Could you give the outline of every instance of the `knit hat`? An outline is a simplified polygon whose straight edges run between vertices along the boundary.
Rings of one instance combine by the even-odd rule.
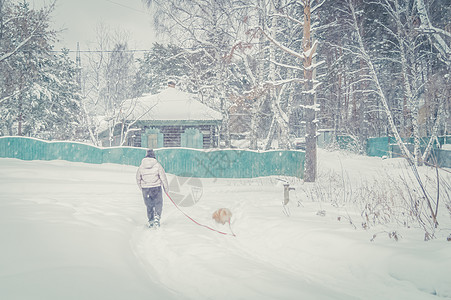
[[[154,149],[148,149],[146,155],[146,157],[152,158],[156,158],[155,154],[153,150]]]

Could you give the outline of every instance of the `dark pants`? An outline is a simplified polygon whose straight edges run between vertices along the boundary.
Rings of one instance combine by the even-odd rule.
[[[156,214],[159,217],[161,217],[162,209],[163,205],[162,190],[160,185],[159,187],[145,188],[142,189],[142,192],[145,204],[147,208],[147,214],[149,221],[153,221]]]

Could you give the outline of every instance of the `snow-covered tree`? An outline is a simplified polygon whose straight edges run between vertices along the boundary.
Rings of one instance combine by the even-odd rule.
[[[311,20],[312,12],[315,8],[310,0],[303,0],[304,12],[303,52],[304,62],[304,70],[305,102],[306,116],[305,120],[306,124],[306,150],[304,174],[304,180],[308,182],[313,182],[316,180],[317,166],[317,156],[316,152],[317,142],[316,143],[317,135],[317,124],[316,113],[318,109],[318,106],[316,102],[316,87],[318,84],[315,79],[314,74],[316,66],[315,67],[314,55],[316,55],[317,41],[311,37]]]
[[[432,39],[431,45],[438,51],[439,57],[443,62],[450,66],[451,62],[451,34],[449,24],[450,10],[451,10],[449,1],[445,1],[439,4],[429,3],[429,6],[426,5],[427,1],[423,0],[415,0],[414,2],[420,22],[419,31],[428,34]],[[429,16],[428,9],[433,10],[433,6],[442,10],[447,11],[445,14],[445,19],[448,18],[448,30],[439,27],[434,25]]]
[[[399,136],[398,143],[404,143],[411,137],[414,141],[412,150],[408,149],[415,161],[421,164],[420,139],[432,133],[435,122],[425,123],[424,119],[433,120],[439,106],[433,104],[427,89],[439,83],[431,78],[436,74],[445,74],[450,72],[440,53],[432,44],[435,40],[430,37],[431,33],[423,30],[415,1],[392,0],[364,1],[354,1],[338,2],[335,6],[323,4],[325,18],[323,25],[329,29],[318,34],[322,42],[318,50],[326,60],[324,85],[319,96],[321,107],[320,123],[323,128],[334,128],[337,133],[352,134],[363,144],[369,136],[394,135],[393,129],[397,129]],[[434,16],[435,27],[442,26],[450,10],[439,0],[435,5],[428,8],[428,12]],[[436,128],[443,134],[446,122],[440,121]],[[351,4],[355,10],[353,14],[348,8]],[[434,107],[435,111],[430,111],[427,107]],[[443,84],[443,90],[449,89]]]
[[[150,51],[145,53],[143,58],[138,58],[138,69],[135,80],[135,89],[142,93],[150,93],[154,94],[159,92],[166,87],[169,80],[175,81],[180,84],[186,82],[189,72],[191,63],[195,58],[188,57],[184,50],[174,45],[165,45],[157,43],[154,43]]]
[[[226,108],[245,107],[243,112],[250,115],[248,136],[251,149],[257,149],[260,141],[268,147],[273,138],[278,138],[278,147],[286,149],[292,147],[292,134],[311,136],[309,153],[315,153],[312,140],[316,140],[316,127],[334,128],[336,134],[353,135],[362,150],[367,137],[394,134],[401,148],[408,154],[408,149],[402,145],[406,138],[415,137],[415,148],[411,154],[417,160],[422,156],[418,151],[422,132],[443,131],[445,121],[433,122],[433,117],[441,106],[431,104],[427,88],[432,87],[432,74],[447,74],[446,52],[450,45],[446,19],[450,14],[445,1],[438,1],[433,7],[429,1],[420,0],[334,1],[296,1],[274,0],[236,1],[193,1],[189,3],[175,0],[171,1],[143,1],[157,4],[157,25],[187,53],[200,55],[190,66],[187,76],[201,94],[227,100]],[[319,43],[309,38],[304,29],[309,19],[303,10],[307,7],[311,8],[310,33]],[[319,79],[313,77],[317,69],[321,70],[322,89],[317,89]],[[325,60],[325,64],[315,62],[315,55]],[[428,121],[418,123],[426,112]],[[445,104],[443,114],[449,114]],[[227,108],[224,115],[227,120]],[[354,6],[354,13],[349,7]]]
[[[101,89],[100,94],[105,110],[106,121],[108,122],[110,146],[111,146],[113,141],[114,131],[117,125],[121,123],[120,138],[119,144],[122,145],[126,142],[128,128],[125,122],[125,112],[129,107],[124,107],[125,101],[131,98],[138,96],[133,89],[134,71],[134,61],[133,54],[127,51],[128,47],[126,43],[119,43],[114,45],[113,49],[109,56],[104,75],[106,82],[105,86]]]
[[[33,109],[33,118],[29,125],[29,132],[36,136],[55,138],[65,140],[75,139],[80,138],[81,95],[77,81],[77,68],[74,62],[70,59],[68,49],[63,49],[60,54],[54,54],[48,59],[47,66],[43,67],[38,79],[33,86],[34,94],[40,101],[38,100],[39,105]]]
[[[284,148],[290,148],[290,138],[289,121],[293,105],[290,101],[294,97],[290,97],[290,93],[283,95],[290,83],[303,83],[302,89],[292,89],[291,93],[301,90],[303,102],[298,105],[306,112],[304,120],[306,127],[305,133],[306,143],[306,157],[304,175],[305,181],[315,181],[316,177],[316,132],[317,124],[316,113],[318,109],[316,102],[316,91],[318,84],[315,78],[315,69],[323,62],[315,63],[316,50],[318,43],[312,37],[312,24],[311,19],[314,11],[321,7],[322,2],[306,1],[288,2],[279,1],[271,2],[270,9],[270,15],[271,25],[266,28],[259,28],[260,32],[271,42],[270,55],[269,79],[272,86],[273,113],[280,132],[280,141]],[[301,27],[302,38],[295,39],[288,33],[294,33],[286,28]],[[286,105],[281,106],[282,94]],[[295,42],[302,39],[302,43]],[[299,77],[300,70],[303,74]],[[275,53],[276,49],[280,54]],[[276,68],[279,70],[276,75]]]
[[[97,27],[96,44],[95,49],[85,59],[88,65],[85,69],[84,97],[85,125],[88,129],[90,133],[90,139],[95,144],[100,144],[99,138],[101,131],[106,129],[110,146],[114,144],[123,145],[127,140],[128,125],[124,121],[125,115],[129,108],[124,106],[127,100],[136,97],[140,95],[140,91],[135,89],[135,85],[136,67],[133,52],[129,51],[128,44],[128,34],[120,31],[113,32],[106,26],[101,24]],[[115,136],[120,136],[119,140],[114,141]]]
[[[395,56],[391,60],[400,64],[403,87],[403,91],[405,102],[405,106],[410,113],[412,128],[411,134],[414,139],[414,144],[413,155],[418,164],[422,164],[423,156],[420,151],[420,141],[421,137],[419,120],[420,116],[419,112],[426,102],[426,86],[431,73],[428,69],[430,65],[438,65],[441,61],[445,62],[444,66],[446,69],[446,58],[441,51],[446,50],[447,46],[445,42],[441,37],[430,39],[420,24],[430,19],[422,15],[426,13],[418,8],[424,7],[424,3],[419,4],[420,1],[416,1],[416,5],[412,5],[409,1],[399,0],[386,0],[379,3],[390,17],[395,26],[391,26],[388,24],[381,24],[386,32],[393,37],[393,41],[396,46],[394,49]],[[431,42],[438,45],[438,57],[434,53],[430,51]],[[435,140],[436,132],[432,134],[432,139]],[[440,114],[437,119],[440,120]]]
[[[217,1],[213,0],[207,1],[188,1],[172,0],[170,1],[144,1],[150,5],[155,2],[157,11],[155,15],[157,28],[162,33],[173,43],[185,50],[188,56],[197,57],[197,61],[191,61],[190,77],[192,90],[200,95],[202,99],[210,101],[207,104],[221,111],[223,118],[223,124],[221,128],[221,133],[226,147],[230,147],[229,110],[232,104],[231,99],[235,87],[230,83],[235,80],[232,65],[233,61],[227,59],[237,41],[240,23],[233,18],[235,1]]]
[[[53,5],[37,10],[30,9],[29,4],[25,2],[14,4],[2,1],[0,43],[0,128],[1,134],[41,136],[51,138],[68,138],[73,134],[78,126],[79,107],[79,95],[75,87],[75,68],[73,63],[68,57],[67,51],[58,56],[52,52],[55,32],[50,29],[50,14],[53,9]]]
[[[83,99],[82,103],[83,113],[83,125],[88,133],[90,141],[95,145],[102,145],[99,136],[101,130],[105,130],[104,125],[105,107],[102,100],[100,91],[106,83],[104,72],[108,57],[107,53],[110,51],[111,37],[110,30],[102,22],[95,28],[96,34],[95,47],[90,54],[84,57],[84,61],[85,61],[82,74],[82,91]]]

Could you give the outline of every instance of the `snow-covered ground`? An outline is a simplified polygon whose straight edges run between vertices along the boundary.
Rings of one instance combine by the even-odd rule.
[[[333,195],[343,193],[343,197],[350,197],[349,192],[358,193],[358,183],[384,182],[388,177],[406,176],[408,172],[402,160],[363,157],[337,152],[319,151],[319,184],[310,184],[291,178],[282,178],[292,183],[296,190],[291,192],[291,200],[284,211],[282,206],[283,188],[280,178],[234,179],[199,179],[202,187],[200,200],[194,205],[181,208],[199,222],[222,231],[229,231],[228,226],[215,224],[210,214],[219,207],[228,207],[233,211],[232,228],[237,237],[219,234],[195,224],[180,213],[165,196],[162,225],[158,231],[147,230],[144,204],[135,182],[135,167],[109,164],[97,165],[59,161],[22,161],[14,159],[0,159],[0,299],[134,299],[410,299],[424,299],[451,298],[451,243],[445,240],[451,232],[450,214],[441,206],[436,239],[424,243],[424,231],[412,223],[409,229],[394,222],[362,228],[361,203],[337,203]],[[347,192],[333,190],[332,179],[343,180]],[[435,171],[421,167],[422,174],[430,173],[432,179]],[[451,183],[449,173],[442,171],[442,179]],[[325,196],[324,201],[315,201],[314,193]],[[399,241],[388,236],[395,231]],[[440,199],[443,204],[450,199]]]

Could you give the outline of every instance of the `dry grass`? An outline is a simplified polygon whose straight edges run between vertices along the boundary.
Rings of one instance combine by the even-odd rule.
[[[425,240],[433,239],[439,223],[438,216],[444,217],[438,210],[447,211],[451,218],[451,186],[437,174],[437,177],[425,176],[418,184],[418,177],[410,173],[406,173],[398,177],[394,177],[387,174],[374,179],[363,178],[358,182],[352,182],[344,171],[340,174],[335,172],[331,172],[321,175],[315,183],[304,184],[300,186],[298,193],[304,194],[300,198],[319,203],[329,203],[336,207],[351,210],[357,210],[360,215],[361,220],[351,220],[350,215],[346,216],[352,225],[359,224],[364,229],[368,229],[378,225],[401,226],[406,228],[419,227],[425,231]],[[395,231],[389,231],[389,237],[397,240],[401,236]]]

